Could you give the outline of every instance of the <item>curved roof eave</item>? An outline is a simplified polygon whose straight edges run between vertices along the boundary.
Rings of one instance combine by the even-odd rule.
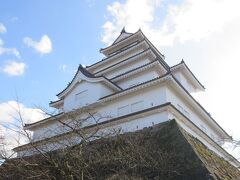
[[[195,102],[197,106],[198,107],[204,112],[206,116],[212,120],[212,121],[226,137],[228,139],[232,139],[232,137],[219,125],[216,121],[198,101],[186,90],[182,85],[175,77],[171,72],[170,74],[172,78],[174,83],[175,82],[185,93],[186,93],[191,100],[193,100],[193,102]]]
[[[143,43],[144,45],[144,39],[140,41],[136,41],[133,43],[138,43],[133,45],[132,45],[126,49],[126,51],[122,51],[119,52],[113,55],[111,55],[107,57],[106,57],[99,61],[88,66],[86,66],[86,68],[88,71],[97,67],[100,65],[103,65],[101,64],[106,63],[113,58],[118,57],[120,57],[118,56],[123,54],[121,53],[127,53],[125,52],[129,50],[131,50],[137,47],[142,45]],[[145,43],[147,44],[146,41]]]
[[[84,79],[89,81],[98,82],[104,81],[108,83],[106,84],[109,84],[113,89],[118,90],[122,90],[121,88],[110,80],[103,76],[95,76],[89,72],[84,68],[83,67],[82,65],[79,65],[79,67],[71,82],[70,82],[66,88],[56,95],[61,99],[64,96],[69,89],[72,89],[77,82],[76,83],[76,78],[77,78],[79,73],[80,73],[85,77]]]
[[[104,51],[106,51],[110,49],[111,48],[113,48],[123,41],[127,40],[128,39],[137,34],[139,34],[143,37],[143,41],[145,41],[151,48],[154,52],[159,58],[160,63],[162,64],[167,71],[169,71],[170,68],[168,64],[164,61],[165,57],[162,53],[160,53],[158,49],[151,43],[141,30],[140,28],[137,32],[133,33],[127,37],[122,39],[114,44],[114,43],[111,45],[105,48],[100,49],[100,52],[104,54]],[[100,61],[89,66],[86,68],[91,68],[96,65],[101,63],[104,62],[105,59],[101,61]],[[108,59],[110,57],[105,58]],[[142,42],[141,40],[139,43]]]
[[[130,33],[125,31],[125,27],[123,27],[123,28],[119,35],[112,44],[112,45],[118,42],[125,39],[126,38],[133,34],[134,33]],[[119,40],[119,41],[118,40],[121,36],[123,34],[127,34],[128,36],[124,38]]]
[[[50,101],[49,106],[52,107],[53,107],[63,104],[63,99],[61,99],[54,101]]]
[[[175,65],[170,68],[172,70],[179,68],[182,66],[184,67],[184,68],[188,73],[189,74],[191,75],[191,79],[193,79],[193,85],[194,83],[197,87],[199,89],[203,91],[205,90],[205,89],[204,85],[200,82],[189,68],[183,60],[181,62]]]
[[[127,37],[122,39],[117,42],[113,41],[116,42],[111,45],[104,48],[102,48],[100,49],[100,53],[103,53],[105,55],[109,54],[105,52],[107,52],[107,51],[118,45],[127,39],[128,39],[134,36],[140,32],[140,28],[137,32],[133,33]]]

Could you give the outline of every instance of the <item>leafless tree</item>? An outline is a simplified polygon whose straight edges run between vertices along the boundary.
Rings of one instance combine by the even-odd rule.
[[[30,141],[28,149],[33,154],[30,156],[22,156],[15,158],[10,158],[5,156],[5,161],[0,168],[0,179],[56,179],[73,180],[78,179],[82,180],[89,179],[110,179],[108,180],[123,179],[160,179],[160,177],[169,177],[169,179],[177,177],[187,177],[181,171],[181,167],[174,163],[183,157],[175,156],[179,154],[173,150],[169,151],[163,151],[159,148],[161,144],[158,142],[157,138],[150,138],[152,135],[143,132],[137,134],[137,136],[127,135],[120,135],[120,129],[113,129],[110,131],[102,131],[100,122],[105,118],[110,118],[99,114],[92,109],[86,108],[75,110],[76,111],[63,114],[57,121],[60,126],[55,129],[51,129],[49,133],[58,134],[65,131],[66,139],[57,138],[53,141],[49,139],[52,145],[50,147],[40,146],[32,140],[31,134],[27,130],[23,128],[24,124],[24,119],[20,109],[16,109],[18,117],[15,117],[19,123],[14,130],[20,128],[18,133],[26,138]],[[84,113],[86,116],[79,116]],[[89,128],[84,128],[86,124]],[[41,137],[46,139],[46,136]]]
[[[104,133],[99,131],[98,123],[104,118],[108,116],[103,117],[92,109],[86,108],[78,109],[74,111],[62,114],[60,119],[56,120],[59,125],[55,128],[51,128],[42,135],[42,139],[48,138],[48,134],[59,136],[66,135],[66,138],[55,138],[55,140],[49,139],[50,144],[39,146],[36,142],[32,141],[32,134],[27,130],[24,127],[26,121],[23,116],[20,106],[16,107],[13,107],[17,115],[13,118],[15,119],[14,123],[7,125],[9,131],[15,131],[19,136],[16,138],[17,144],[20,144],[20,137],[23,138],[29,142],[28,153],[32,155],[29,157],[25,156],[14,158],[12,153],[6,151],[4,140],[2,136],[0,140],[1,152],[0,156],[3,163],[2,167],[2,171],[5,170],[6,174],[4,173],[0,174],[5,180],[9,176],[10,178],[9,170],[11,167],[15,167],[14,174],[19,173],[19,178],[38,179],[56,179],[55,175],[64,179],[73,179],[74,176],[77,177],[85,176],[82,169],[80,174],[74,167],[69,165],[74,161],[85,164],[82,162],[83,150],[88,143],[93,140],[102,137],[110,136],[116,134],[117,131],[109,131]],[[93,128],[83,128],[84,124],[88,124],[90,123]],[[49,116],[53,115],[49,113],[45,113]],[[85,114],[85,116],[81,118],[81,114]],[[49,173],[54,172],[56,173]]]

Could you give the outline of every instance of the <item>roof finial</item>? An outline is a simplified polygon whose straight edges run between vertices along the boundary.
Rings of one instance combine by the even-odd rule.
[[[78,69],[78,70],[83,69],[83,67],[80,63]]]
[[[121,32],[122,33],[126,33],[125,28],[125,26],[124,26]]]

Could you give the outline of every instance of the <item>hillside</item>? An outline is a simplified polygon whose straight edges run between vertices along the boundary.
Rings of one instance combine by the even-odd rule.
[[[84,147],[75,147],[68,150],[51,153],[50,157],[54,159],[54,164],[41,156],[37,156],[20,160],[12,160],[7,162],[2,166],[0,175],[2,179],[92,179],[106,179],[110,180],[125,179],[134,180],[157,179],[182,179],[187,180],[193,179],[197,180],[204,179],[240,179],[240,171],[208,149],[199,141],[188,134],[188,133],[178,126],[174,119],[165,123],[162,123],[150,128],[146,128],[137,132],[128,133],[109,138],[104,138],[90,142]]]

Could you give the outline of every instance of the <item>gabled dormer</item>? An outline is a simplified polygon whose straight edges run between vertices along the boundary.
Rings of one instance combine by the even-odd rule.
[[[132,35],[134,33],[130,33],[125,31],[125,27],[124,27],[121,32],[120,34],[112,44],[113,45],[121,41],[122,40],[123,40]]]
[[[205,89],[205,88],[195,76],[185,63],[183,60],[178,64],[173,66],[170,69],[171,72],[180,84],[190,93],[202,91],[206,90]]]
[[[100,98],[122,90],[121,88],[110,80],[103,76],[95,76],[89,72],[83,67],[80,65],[73,79],[72,80],[65,89],[58,94],[57,95],[59,99],[59,100],[50,103],[50,106],[58,109],[65,112],[71,111],[87,105],[95,103]]]

